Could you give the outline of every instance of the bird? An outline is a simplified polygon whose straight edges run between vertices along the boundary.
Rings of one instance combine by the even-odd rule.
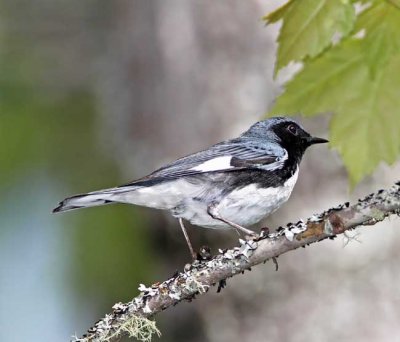
[[[60,212],[115,203],[132,204],[169,211],[178,220],[193,259],[197,257],[189,238],[184,222],[187,221],[196,226],[217,229],[234,229],[247,235],[257,236],[256,232],[248,228],[274,212],[289,199],[298,177],[300,163],[307,148],[315,144],[326,143],[326,139],[311,136],[301,125],[291,118],[283,117],[273,117],[255,123],[239,137],[223,141],[203,150],[178,159],[158,169],[146,176],[123,185],[64,198],[52,212]]]

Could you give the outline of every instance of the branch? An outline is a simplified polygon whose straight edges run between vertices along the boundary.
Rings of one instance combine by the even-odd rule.
[[[400,181],[387,190],[380,190],[367,196],[351,206],[347,202],[317,215],[313,215],[305,221],[301,220],[295,224],[289,223],[285,228],[281,227],[274,233],[270,234],[263,229],[259,237],[245,241],[240,239],[238,246],[226,251],[222,251],[217,255],[206,260],[197,260],[190,265],[186,265],[184,270],[163,282],[154,284],[148,287],[141,284],[139,289],[142,293],[126,304],[118,303],[113,306],[113,312],[107,315],[96,323],[82,338],[75,338],[74,341],[86,342],[91,341],[111,341],[124,334],[128,334],[142,341],[150,341],[153,334],[160,334],[153,321],[148,319],[160,312],[184,300],[191,300],[198,294],[205,294],[211,286],[218,284],[223,287],[226,279],[241,273],[255,265],[265,262],[291,250],[301,247],[329,238],[333,239],[337,235],[360,226],[373,225],[393,214],[400,215]]]

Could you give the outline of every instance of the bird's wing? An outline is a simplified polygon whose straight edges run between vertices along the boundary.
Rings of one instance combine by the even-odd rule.
[[[201,151],[179,159],[155,171],[149,175],[136,181],[121,186],[130,186],[142,182],[165,179],[174,179],[182,177],[212,172],[231,171],[250,169],[259,169],[272,171],[283,166],[284,161],[288,158],[287,151],[276,144],[272,143],[267,144],[250,139],[239,138],[217,144],[206,150]]]

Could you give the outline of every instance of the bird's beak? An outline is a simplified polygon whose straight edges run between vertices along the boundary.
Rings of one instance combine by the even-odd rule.
[[[314,137],[308,137],[307,140],[308,144],[310,145],[324,143],[330,142],[327,140],[322,138]]]

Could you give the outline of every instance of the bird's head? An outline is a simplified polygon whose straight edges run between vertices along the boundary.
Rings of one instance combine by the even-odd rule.
[[[282,117],[274,117],[269,119],[257,122],[246,131],[243,135],[277,143],[289,151],[293,149],[302,154],[311,145],[328,142],[328,140],[312,136],[307,132],[296,122],[290,118]]]

